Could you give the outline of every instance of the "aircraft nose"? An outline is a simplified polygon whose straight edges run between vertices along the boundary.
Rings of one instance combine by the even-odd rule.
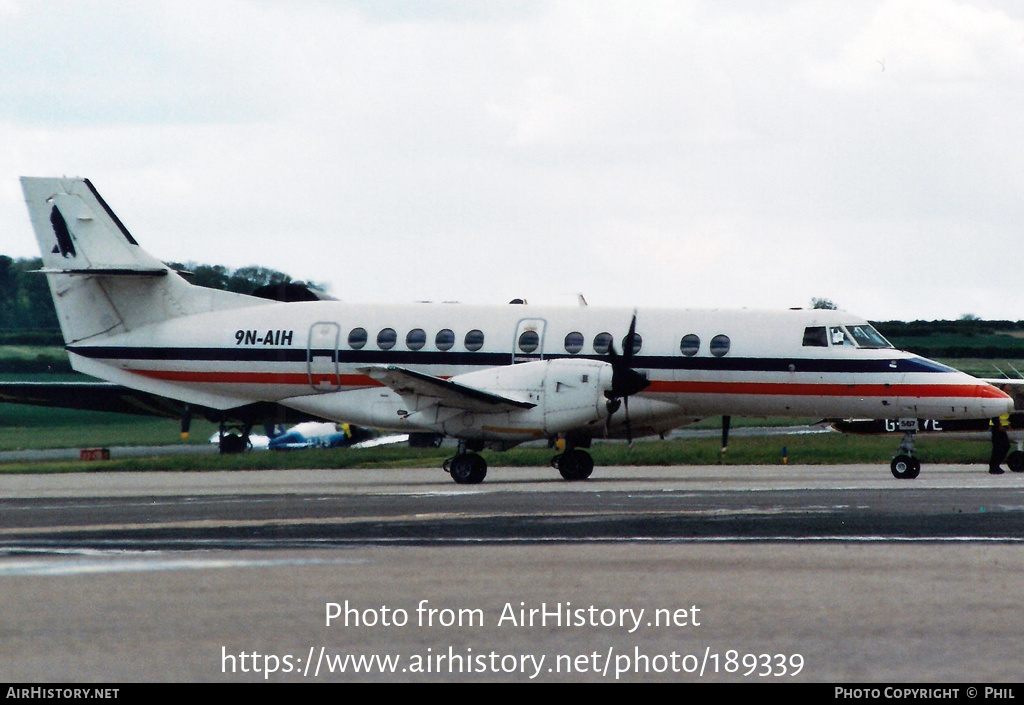
[[[1014,410],[1014,399],[1001,390],[988,383],[978,384],[976,390],[977,392],[976,397],[980,406],[982,416],[986,418],[992,418],[1009,414]]]

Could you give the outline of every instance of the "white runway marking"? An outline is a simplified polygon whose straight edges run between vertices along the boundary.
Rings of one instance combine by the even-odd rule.
[[[366,563],[365,559],[275,559],[253,560],[232,558],[204,557],[152,556],[127,552],[112,552],[84,551],[74,557],[19,559],[0,561],[0,577],[27,576],[68,576],[88,574],[144,572],[175,570],[198,570],[236,568],[353,564]]]

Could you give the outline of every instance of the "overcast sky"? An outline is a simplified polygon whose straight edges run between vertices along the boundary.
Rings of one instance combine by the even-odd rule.
[[[0,255],[38,256],[18,182],[18,176],[88,176],[143,247],[162,260],[273,268],[326,285],[341,300],[505,302],[518,295],[536,303],[573,303],[579,291],[595,306],[805,307],[817,296],[870,319],[1024,318],[1018,258],[1024,235],[1024,3],[992,0],[710,1],[437,1],[218,0],[146,2],[0,0]]]

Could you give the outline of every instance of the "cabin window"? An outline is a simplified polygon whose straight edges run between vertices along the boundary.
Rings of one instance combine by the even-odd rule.
[[[362,349],[365,345],[368,338],[367,331],[361,327],[356,327],[350,331],[348,338],[348,344],[350,348],[357,350]]]
[[[397,341],[397,334],[395,330],[391,328],[384,328],[377,334],[377,344],[380,349],[385,350],[389,350],[394,347]]]
[[[637,354],[640,350],[642,346],[642,337],[637,333],[633,333],[632,338],[632,354]],[[622,340],[622,350],[625,352],[630,346],[630,337],[628,333]]]
[[[730,351],[731,343],[730,338],[726,335],[719,334],[712,338],[709,348],[712,355],[719,357],[725,356]]]
[[[564,347],[567,352],[571,354],[577,354],[582,350],[584,343],[584,338],[582,334],[578,332],[571,332],[565,336]]]
[[[805,327],[803,338],[803,347],[828,347],[828,338],[825,326]]]
[[[696,355],[700,348],[700,337],[694,334],[687,334],[681,339],[680,348],[682,354],[688,357]]]
[[[594,351],[599,354],[606,354],[611,346],[613,338],[610,333],[603,332],[595,336],[593,343]]]
[[[406,338],[406,345],[409,350],[419,350],[424,347],[426,340],[426,334],[424,330],[416,328],[409,331]]]
[[[527,330],[522,333],[518,341],[519,349],[525,353],[532,353],[536,351],[539,345],[539,336],[537,332],[532,330]]]
[[[437,333],[435,340],[435,344],[439,351],[446,351],[452,348],[455,342],[455,334],[449,329],[443,329]]]
[[[484,335],[482,331],[474,329],[468,332],[465,337],[464,344],[466,349],[470,351],[478,351],[483,347],[484,341]]]

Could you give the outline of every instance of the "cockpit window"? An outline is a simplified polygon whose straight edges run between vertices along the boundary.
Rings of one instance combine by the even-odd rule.
[[[804,347],[853,346],[867,349],[892,348],[891,344],[886,340],[869,324],[842,327],[844,326],[813,326],[805,328],[802,343]]]
[[[870,325],[864,324],[865,325],[847,326],[847,330],[859,348],[892,348],[893,346]]]
[[[805,327],[802,346],[824,347],[828,347],[828,338],[825,326]]]
[[[839,346],[843,345],[852,346],[854,345],[853,341],[843,328],[839,326],[833,326],[828,330],[832,346]]]

